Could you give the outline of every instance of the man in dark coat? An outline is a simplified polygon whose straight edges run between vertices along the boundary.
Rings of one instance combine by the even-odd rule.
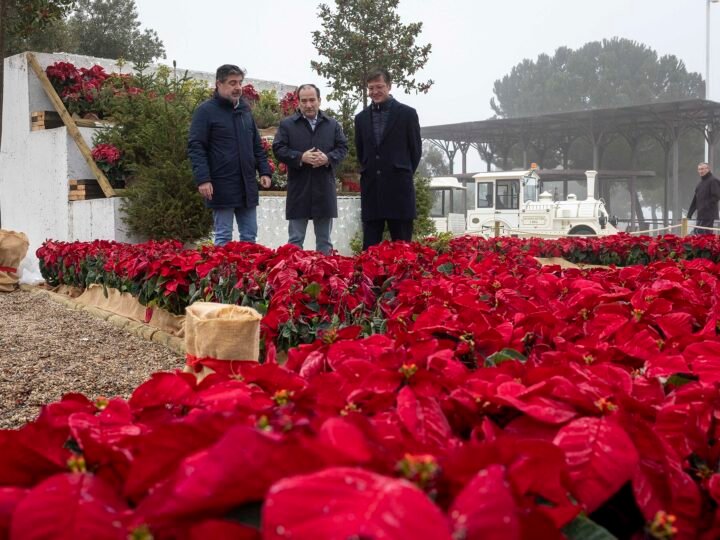
[[[288,166],[288,175],[286,209],[286,218],[289,222],[289,243],[303,248],[308,221],[312,218],[316,239],[316,249],[326,255],[332,251],[331,233],[333,220],[337,215],[336,181],[334,171],[347,154],[347,140],[337,121],[325,115],[320,109],[320,90],[314,84],[302,84],[296,91],[299,108],[298,112],[282,121],[274,138],[273,151],[278,160]]]
[[[392,239],[410,241],[412,237],[413,221],[416,216],[415,193],[413,177],[421,159],[422,145],[418,116],[414,109],[397,101],[390,95],[391,81],[389,73],[383,69],[371,70],[366,80],[368,91],[372,104],[355,116],[355,140],[358,161],[361,167],[361,210],[363,226],[363,250],[381,242],[386,221]]]
[[[257,233],[256,209],[259,200],[256,170],[260,175],[260,184],[267,188],[271,183],[271,170],[249,107],[242,97],[242,83],[246,72],[234,65],[224,65],[218,68],[216,75],[216,90],[213,98],[201,104],[194,112],[189,135],[188,152],[199,193],[206,199],[206,205],[213,210],[215,245],[222,246],[232,239],[233,217],[237,222],[241,241],[255,242]]]
[[[711,172],[708,164],[703,162],[698,165],[698,173],[701,179],[696,188],[688,213],[688,219],[691,219],[693,214],[697,209],[697,214],[696,227],[713,227],[714,221],[718,219],[718,201],[720,201],[720,182]],[[695,234],[714,234],[711,230],[695,228]]]

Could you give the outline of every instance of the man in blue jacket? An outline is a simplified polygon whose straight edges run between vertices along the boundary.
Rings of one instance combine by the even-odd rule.
[[[386,221],[392,239],[410,241],[412,237],[413,221],[416,216],[415,191],[413,177],[421,159],[422,147],[420,127],[417,113],[414,109],[397,101],[390,95],[391,81],[389,73],[384,69],[374,69],[366,77],[367,89],[373,103],[355,116],[355,141],[358,159],[361,169],[361,211],[363,230],[363,251],[381,241]]]
[[[232,239],[233,219],[237,221],[241,241],[255,242],[257,234],[257,223],[256,210],[259,200],[256,170],[260,175],[260,184],[267,189],[271,183],[271,170],[249,107],[242,97],[242,88],[245,72],[237,66],[227,64],[219,67],[216,73],[216,88],[213,98],[201,104],[194,112],[189,135],[188,152],[198,190],[206,200],[206,205],[213,210],[215,246],[223,246]]]
[[[282,121],[274,138],[273,151],[277,159],[288,166],[288,177],[286,207],[286,218],[289,222],[289,243],[302,248],[309,218],[313,221],[316,239],[316,250],[328,255],[332,249],[331,234],[333,218],[337,217],[337,205],[335,169],[347,154],[347,141],[341,127],[337,121],[325,115],[320,109],[320,91],[314,84],[302,84],[296,91],[299,107],[298,112]]]

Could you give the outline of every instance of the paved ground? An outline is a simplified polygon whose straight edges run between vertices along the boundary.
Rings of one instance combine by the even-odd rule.
[[[93,399],[99,396],[127,396],[153,372],[181,367],[185,361],[179,354],[158,343],[145,340],[81,310],[71,309],[50,299],[47,295],[20,290],[12,293],[0,293],[0,428],[16,428],[37,416],[40,406],[58,399],[67,392],[80,392]]]

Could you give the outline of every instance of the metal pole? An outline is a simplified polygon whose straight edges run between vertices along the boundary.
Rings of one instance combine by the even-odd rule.
[[[705,99],[711,99],[710,86],[710,8],[711,0],[706,0],[706,67],[705,72],[706,78]]]
[[[711,0],[706,0],[706,51],[705,82],[705,99],[707,100],[711,99],[710,76],[710,8]],[[706,137],[705,142],[705,161],[708,162],[710,153],[709,142]]]
[[[680,137],[679,129],[675,128],[672,150],[672,158],[673,162],[672,167],[672,197],[673,201],[672,205],[673,211],[673,224],[680,222],[681,216],[681,202],[679,198],[679,135]]]

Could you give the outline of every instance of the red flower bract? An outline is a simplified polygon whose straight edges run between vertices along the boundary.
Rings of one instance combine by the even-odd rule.
[[[447,520],[423,492],[408,482],[379,475],[361,469],[345,468],[330,468],[314,474],[285,479],[272,486],[263,509],[263,538],[270,540],[290,537],[298,539],[337,538],[385,538],[395,540],[426,538],[436,540],[450,540],[451,536]]]
[[[262,532],[266,537],[383,534],[393,537],[561,538],[600,524],[623,538],[651,532],[685,538],[718,537],[720,413],[720,306],[720,242],[714,238],[641,238],[619,235],[609,238],[560,240],[456,238],[447,243],[382,243],[356,257],[326,256],[287,245],[274,250],[246,243],[186,250],[176,241],[131,245],[107,242],[45,242],[37,252],[47,283],[85,287],[93,282],[135,292],[146,307],[180,313],[196,299],[240,304],[260,310],[264,364],[242,363],[197,382],[192,373],[158,373],[137,388],[128,402],[117,397],[93,402],[75,393],[45,407],[37,420],[16,431],[1,431],[0,492],[0,535],[39,485],[70,470],[95,479],[134,511],[122,511],[125,530],[165,537],[191,537],[201,533],[258,536],[260,531],[233,527],[225,520],[263,506]],[[534,256],[551,256],[628,266],[587,269],[540,265]]]

